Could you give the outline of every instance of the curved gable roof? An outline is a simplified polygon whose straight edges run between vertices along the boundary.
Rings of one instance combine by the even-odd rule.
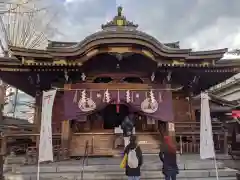
[[[50,41],[48,48],[45,50],[37,50],[14,47],[9,48],[13,53],[13,55],[24,56],[42,57],[49,58],[59,57],[78,56],[83,56],[91,50],[95,48],[100,48],[103,46],[115,45],[120,46],[130,46],[135,45],[139,47],[145,48],[153,53],[156,58],[161,57],[167,57],[174,58],[174,57],[191,60],[199,59],[203,59],[218,60],[222,58],[224,53],[227,52],[227,49],[222,49],[207,51],[199,51],[195,52],[190,49],[180,49],[179,42],[174,43],[170,44],[166,44],[160,43],[157,39],[150,35],[141,31],[137,30],[138,25],[134,24],[134,23],[127,20],[125,16],[122,15],[122,9],[120,6],[118,9],[118,14],[109,22],[102,26],[102,30],[90,35],[80,42],[78,43],[64,42],[66,43],[57,42],[53,42],[59,44],[59,46],[53,46]]]

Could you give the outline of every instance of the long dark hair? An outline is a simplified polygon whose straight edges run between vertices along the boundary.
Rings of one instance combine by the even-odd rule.
[[[130,144],[129,142],[130,148],[135,148],[137,145],[137,137],[133,135],[131,136],[130,137]]]
[[[173,140],[171,136],[164,136],[165,151],[167,151],[167,152],[176,154],[177,149],[176,146],[174,141],[173,143]]]

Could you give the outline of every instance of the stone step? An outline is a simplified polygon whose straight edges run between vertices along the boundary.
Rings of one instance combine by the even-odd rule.
[[[119,165],[121,161],[121,157],[117,158],[88,158],[88,167],[86,164],[84,167],[84,180],[120,180],[127,179],[125,175],[125,170],[120,168]],[[179,164],[180,174],[178,175],[178,179],[185,180],[189,179],[196,180],[201,180],[205,179],[210,180],[216,179],[215,174],[215,166],[213,160],[200,160],[198,156],[181,156],[178,158]],[[65,179],[68,180],[81,180],[82,160],[70,160],[68,161],[57,162],[46,164],[41,164],[40,169],[40,179],[45,180]],[[141,169],[142,174],[141,179],[148,179],[155,180],[164,179],[161,171],[162,165],[158,157],[159,156],[144,156],[144,163]],[[37,172],[37,165],[14,165],[11,171],[7,171],[5,174],[5,180],[35,180]],[[225,168],[224,164],[218,161],[219,180],[231,180],[236,179],[236,170]]]
[[[116,172],[108,171],[110,172],[84,172],[83,177],[84,180],[118,180],[123,178],[125,173],[120,171]],[[191,178],[214,178],[216,175],[215,170],[181,170],[178,176],[178,180],[180,178],[184,179]],[[46,173],[40,173],[40,178],[43,179],[63,179],[70,180],[81,179],[81,171],[78,172],[74,171],[73,172],[69,171],[67,172],[60,172],[50,173],[44,172]],[[36,173],[5,173],[5,179],[8,180],[31,180],[36,179]],[[157,171],[142,171],[141,174],[141,179],[159,179],[163,178],[163,174],[162,174],[161,170]],[[223,169],[219,169],[218,171],[219,177],[232,177],[236,178],[236,172],[238,171],[231,169],[225,168]]]
[[[62,164],[45,164],[40,166],[40,172],[44,172],[48,173],[53,172],[79,172],[82,168],[82,164],[78,162],[74,162],[76,163]],[[189,162],[181,163],[178,164],[180,170],[202,170],[215,169],[215,165],[214,165],[213,161],[198,161],[194,162],[190,161]],[[116,165],[96,165],[84,166],[85,173],[86,172],[105,172],[114,171],[114,172],[121,171],[119,172],[125,171],[119,167],[119,165],[114,164]],[[20,173],[24,173],[37,172],[37,166],[22,166],[14,165],[16,166],[12,166],[12,172]],[[142,169],[144,171],[157,171],[162,169],[162,164],[160,161],[159,163],[153,162],[145,162],[147,163],[143,164]],[[223,163],[217,162],[218,169],[222,169],[225,168]]]
[[[81,175],[65,174],[66,175],[54,176],[40,176],[40,180],[82,180]],[[37,180],[36,174],[35,176],[23,175],[15,175],[13,176],[8,176],[4,179],[9,180]],[[184,180],[216,180],[216,177],[201,177],[195,178],[191,177],[187,178],[177,177],[177,179]],[[103,180],[127,180],[127,177],[124,175],[117,177],[113,176],[106,179],[106,178]],[[148,179],[155,180],[164,180],[164,177],[158,177],[154,178],[150,177],[141,177],[141,179],[148,180]],[[236,177],[219,177],[219,180],[236,180]],[[97,180],[95,179],[86,179],[89,180]]]

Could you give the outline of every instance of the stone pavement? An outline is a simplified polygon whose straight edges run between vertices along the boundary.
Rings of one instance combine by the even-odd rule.
[[[102,158],[94,157],[89,157],[87,162],[89,166],[94,165],[105,165],[103,164],[114,165],[119,164],[120,160],[121,162],[121,157],[113,157],[115,158],[109,157],[100,157]],[[224,163],[226,167],[227,167],[240,170],[240,159],[236,160],[232,160],[231,156],[220,154],[221,155],[217,155],[217,161],[220,162]],[[206,161],[204,160],[200,160],[200,156],[195,154],[191,154],[193,155],[178,155],[178,162],[181,162],[187,164],[187,163],[191,163],[197,161]],[[160,161],[158,155],[144,155],[143,159],[144,163],[144,164],[159,163],[160,163]],[[67,164],[78,165],[76,164],[82,165],[82,160],[69,160],[71,161],[66,161],[56,162],[52,164],[61,165]],[[210,162],[211,162],[211,160],[207,160]],[[86,165],[86,160],[85,163]]]
[[[223,162],[225,166],[231,168],[236,169],[240,171],[240,160],[223,160],[220,162]]]

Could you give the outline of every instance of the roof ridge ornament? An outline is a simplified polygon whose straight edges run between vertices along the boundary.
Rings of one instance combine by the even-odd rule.
[[[136,30],[138,26],[138,25],[133,23],[133,22],[127,20],[125,16],[124,17],[122,12],[123,10],[122,6],[118,6],[117,11],[117,15],[110,21],[105,24],[102,25],[102,29],[105,30],[114,30],[118,29],[131,30]]]
[[[122,10],[123,10],[121,6],[120,5],[117,9],[119,18],[121,15],[122,17]]]

